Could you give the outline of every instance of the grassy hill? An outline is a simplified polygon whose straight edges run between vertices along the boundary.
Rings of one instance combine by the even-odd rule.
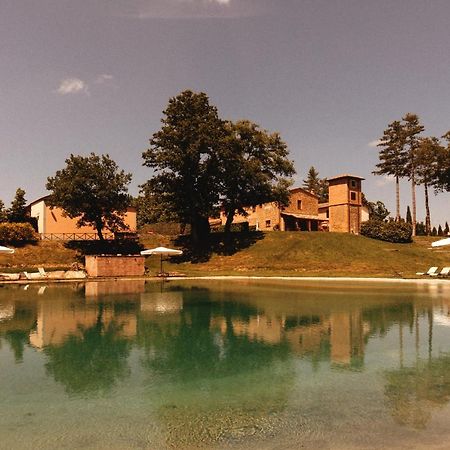
[[[417,238],[413,244],[392,244],[348,234],[326,233],[273,232],[265,233],[235,234],[235,249],[230,252],[224,249],[219,235],[213,235],[213,244],[209,254],[200,258],[201,262],[193,262],[188,249],[183,257],[166,262],[164,266],[166,271],[182,273],[188,275],[266,275],[301,276],[414,277],[416,272],[425,270],[434,265],[441,267],[450,265],[450,248],[429,250],[431,242],[438,238]],[[82,260],[82,255],[79,248],[68,248],[64,243],[46,241],[16,249],[16,254],[0,256],[0,271],[31,270],[40,266],[49,270],[53,268],[69,268],[75,262]],[[160,245],[187,249],[175,236],[144,232],[141,236],[141,245],[147,248]],[[159,257],[148,257],[146,261],[150,274],[159,271]]]
[[[440,266],[450,265],[450,247],[446,250],[428,250],[435,238],[417,238],[415,242],[410,244],[392,244],[349,234],[326,233],[272,232],[270,233],[261,233],[260,238],[256,238],[248,245],[244,242],[241,249],[230,255],[223,254],[220,247],[212,253],[207,261],[196,263],[189,262],[165,263],[165,270],[179,272],[189,275],[258,275],[313,276],[351,276],[362,277],[366,276],[385,277],[414,277],[416,272],[427,270],[432,265]],[[147,259],[150,271],[158,271],[158,257]],[[156,245],[154,244],[173,245],[168,239],[164,242],[147,241],[143,239],[143,244]]]

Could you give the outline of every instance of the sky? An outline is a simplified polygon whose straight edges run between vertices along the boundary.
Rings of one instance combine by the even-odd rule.
[[[377,140],[389,123],[411,112],[418,114],[425,128],[424,135],[441,136],[450,129],[450,1],[444,0],[0,0],[0,197],[8,207],[18,186],[25,189],[27,201],[32,201],[46,194],[46,179],[64,166],[70,154],[108,153],[123,169],[134,174],[130,190],[133,196],[152,174],[151,169],[143,166],[142,154],[148,147],[150,138],[161,126],[162,112],[170,99],[186,89],[205,92],[225,120],[249,119],[270,131],[278,131],[288,146],[297,171],[294,185],[299,186],[312,165],[323,178],[348,173],[364,177],[363,190],[370,201],[382,200],[391,212],[395,214],[395,188],[393,180],[371,174],[378,160]],[[436,226],[450,220],[450,193],[430,195],[432,222]],[[401,211],[404,216],[411,201],[411,188],[405,180],[401,185]],[[423,188],[417,190],[419,221],[424,219]]]

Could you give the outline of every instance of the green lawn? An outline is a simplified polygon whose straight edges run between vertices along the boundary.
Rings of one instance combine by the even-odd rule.
[[[182,261],[174,259],[165,263],[164,267],[166,271],[198,276],[215,275],[258,275],[309,276],[402,277],[414,277],[416,272],[425,271],[431,266],[450,266],[450,247],[440,249],[428,250],[435,238],[418,237],[413,244],[391,244],[355,235],[331,233],[271,232],[269,233],[251,233],[246,235],[234,234],[237,250],[228,254],[224,253],[220,240],[220,235],[212,235],[216,243],[209,254],[202,262]],[[0,255],[0,271],[12,271],[27,270],[41,266],[49,270],[59,268],[69,268],[75,262],[82,260],[79,249],[72,249],[60,242],[42,242],[16,249],[15,255]],[[141,246],[147,248],[161,245],[183,249],[183,245],[172,236],[146,232],[141,235]],[[150,275],[159,270],[159,257],[147,257],[146,262]]]
[[[333,233],[269,232],[261,234],[262,238],[253,244],[230,255],[225,255],[213,251],[208,261],[198,263],[186,262],[165,264],[165,270],[183,273],[187,275],[275,275],[298,276],[349,276],[362,277],[366,276],[385,277],[414,277],[417,272],[424,271],[433,265],[441,267],[450,265],[450,247],[446,250],[428,250],[435,238],[417,238],[415,242],[410,244],[392,244],[354,235]],[[149,258],[147,262],[150,272],[158,270],[157,258]],[[164,244],[171,245],[171,241]]]

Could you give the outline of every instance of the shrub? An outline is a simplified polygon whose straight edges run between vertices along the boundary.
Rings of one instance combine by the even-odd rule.
[[[31,224],[29,223],[0,223],[0,242],[5,243],[16,243],[35,242],[39,239]]]
[[[404,221],[396,222],[392,220],[387,222],[375,220],[370,220],[362,224],[361,229],[361,234],[371,238],[396,243],[407,243],[412,242],[412,226]]]

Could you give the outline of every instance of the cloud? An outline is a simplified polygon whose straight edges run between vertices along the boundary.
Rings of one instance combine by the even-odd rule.
[[[120,0],[116,6],[116,13],[121,16],[143,19],[181,19],[204,18],[231,18],[248,17],[263,14],[275,3],[275,0]]]
[[[88,85],[82,80],[78,78],[69,78],[62,80],[56,92],[61,95],[76,94],[80,93],[89,94]]]
[[[376,148],[381,141],[379,139],[375,139],[377,140],[370,141],[368,144],[369,147]]]

